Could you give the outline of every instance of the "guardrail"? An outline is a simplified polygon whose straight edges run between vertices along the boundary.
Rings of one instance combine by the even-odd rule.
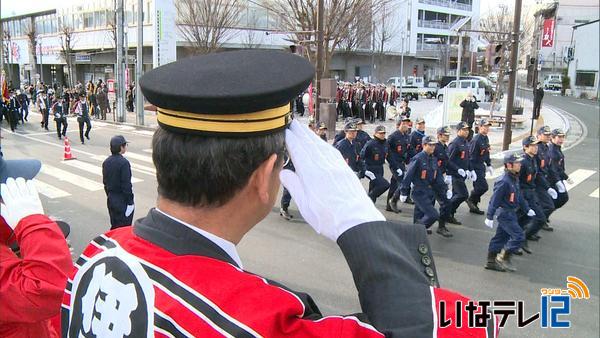
[[[433,5],[462,10],[467,11],[472,11],[472,5],[470,5],[459,3],[454,1],[446,0],[419,0],[420,3],[428,4]]]

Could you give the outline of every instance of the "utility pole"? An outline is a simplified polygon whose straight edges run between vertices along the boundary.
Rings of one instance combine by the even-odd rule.
[[[321,90],[320,81],[323,74],[324,42],[324,0],[318,0],[317,21],[317,38],[316,67],[316,74],[315,78],[316,80],[314,86],[316,92],[315,109],[315,120],[319,122],[320,104],[320,92]]]
[[[515,0],[515,7],[512,38],[511,45],[510,67],[509,72],[509,84],[507,102],[505,125],[502,150],[508,150],[510,144],[512,139],[512,117],[515,95],[515,86],[517,74],[517,60],[519,44],[519,35],[521,12],[522,4],[522,0]]]
[[[117,35],[116,52],[117,59],[116,72],[116,84],[117,82],[116,95],[117,106],[116,108],[117,122],[126,122],[125,101],[124,103],[125,93],[124,54],[124,19],[123,4],[124,0],[117,0],[116,17],[116,31]]]
[[[42,40],[40,36],[39,41],[40,42],[38,42],[40,54],[40,79],[41,83],[44,83],[43,70],[43,57],[42,44]]]
[[[457,65],[456,80],[457,81],[461,80],[460,79],[461,70],[462,52],[462,43],[463,45],[462,35],[459,31],[458,33],[459,38],[458,43]],[[457,88],[458,86],[458,81],[457,83]]]
[[[401,31],[401,55],[400,74],[400,81],[399,94],[399,98],[402,99],[402,91],[404,82],[403,79],[404,79],[403,74],[404,68],[403,70],[404,64],[404,56],[405,36],[405,31]]]
[[[137,43],[136,70],[136,78],[135,82],[136,94],[136,101],[135,105],[136,111],[136,125],[144,125],[144,115],[143,96],[139,82],[142,74],[143,56],[143,0],[138,0],[138,16],[137,20],[138,24],[137,31]]]

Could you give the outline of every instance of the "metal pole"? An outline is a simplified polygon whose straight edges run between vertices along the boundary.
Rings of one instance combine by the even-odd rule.
[[[124,61],[123,53],[124,39],[124,21],[123,4],[124,0],[117,0],[116,19],[117,42],[116,49],[117,60],[116,73],[117,77],[116,82],[117,86],[116,91],[116,99],[117,103],[116,112],[118,122],[126,122],[125,100],[125,86]]]
[[[137,45],[136,68],[136,78],[135,82],[136,94],[136,125],[144,125],[144,115],[143,96],[139,84],[139,80],[142,74],[143,56],[143,0],[138,0],[138,16],[137,39]]]
[[[323,30],[324,24],[324,0],[318,0],[317,23],[317,41],[316,64],[316,80],[314,86],[316,92],[315,109],[315,120],[319,122],[320,104],[320,81],[323,75],[323,71],[324,43],[324,34]]]
[[[462,52],[462,35],[459,31],[458,33],[459,37],[458,47],[457,64],[456,81],[458,81],[460,80]],[[457,84],[457,89],[458,87],[458,82]]]
[[[374,82],[375,64],[375,21],[376,20],[372,19],[372,44],[371,63],[371,73],[370,82]]]
[[[515,0],[515,11],[514,15],[511,51],[510,62],[509,84],[507,102],[505,125],[503,142],[503,146],[502,150],[508,150],[512,139],[512,116],[514,104],[515,92],[515,87],[517,72],[517,61],[519,42],[519,35],[521,12],[522,4],[522,0]]]
[[[399,98],[402,99],[403,80],[404,78],[403,74],[404,62],[404,53],[405,37],[405,33],[404,30],[401,34],[401,55],[400,74],[400,81],[399,94]]]
[[[538,79],[538,70],[539,58],[540,38],[539,29],[540,29],[539,25],[539,21],[537,17],[535,17],[535,33],[534,37],[536,42],[536,46],[534,50],[535,62],[533,65],[534,68],[533,73],[532,84],[533,92],[532,90],[534,102],[535,102],[535,94],[537,89]],[[534,114],[532,111],[532,117],[531,124],[530,135],[533,135],[534,123]]]
[[[40,36],[39,42],[40,58],[40,79],[41,83],[44,83],[43,68],[43,57],[42,44],[42,40]]]

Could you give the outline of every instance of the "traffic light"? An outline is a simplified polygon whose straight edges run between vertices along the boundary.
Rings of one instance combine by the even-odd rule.
[[[503,45],[501,44],[490,44],[487,48],[486,54],[487,58],[487,64],[492,67],[499,67],[502,59],[503,49]]]

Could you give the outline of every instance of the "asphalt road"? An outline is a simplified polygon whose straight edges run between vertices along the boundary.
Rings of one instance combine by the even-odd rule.
[[[570,190],[571,199],[568,204],[552,216],[553,233],[543,232],[541,242],[530,244],[535,254],[517,258],[515,262],[519,270],[515,273],[500,273],[483,270],[489,241],[494,232],[483,225],[483,216],[469,214],[466,206],[460,207],[457,216],[465,225],[449,227],[455,236],[449,240],[434,234],[430,238],[442,286],[452,289],[480,300],[525,300],[525,314],[532,314],[540,310],[540,287],[565,288],[567,275],[577,276],[586,282],[592,295],[591,300],[573,300],[571,315],[567,317],[572,321],[572,329],[541,329],[539,321],[523,329],[516,329],[516,319],[511,318],[503,334],[512,337],[589,337],[598,335],[599,260],[598,189],[598,106],[588,101],[557,97],[547,94],[544,102],[571,113],[570,121],[573,127],[569,139],[582,139],[569,145],[574,147],[566,151],[568,172],[587,177]],[[32,157],[40,159],[44,164],[44,171],[37,176],[44,193],[41,197],[48,214],[68,221],[72,227],[70,239],[77,255],[91,239],[109,228],[105,194],[101,188],[101,178],[98,174],[103,159],[109,154],[108,143],[111,136],[121,133],[131,142],[128,157],[132,164],[134,177],[138,179],[134,186],[136,208],[135,218],[143,217],[156,201],[156,185],[150,151],[151,132],[127,127],[93,122],[92,140],[81,146],[75,121],[71,121],[69,134],[77,161],[62,161],[63,145],[52,132],[48,133],[39,129],[39,115],[33,115],[28,123],[15,134],[6,131],[6,124],[2,125],[2,149],[6,159]],[[350,272],[336,244],[318,235],[303,221],[292,203],[291,209],[296,218],[289,223],[278,217],[278,206],[243,239],[238,248],[245,269],[279,281],[291,288],[309,292],[325,314],[355,313],[361,311]],[[412,222],[412,206],[402,205],[403,214],[383,213],[389,220]],[[489,191],[480,205],[487,206]],[[383,210],[384,199],[380,198],[377,206]],[[596,197],[590,196],[595,191]]]

